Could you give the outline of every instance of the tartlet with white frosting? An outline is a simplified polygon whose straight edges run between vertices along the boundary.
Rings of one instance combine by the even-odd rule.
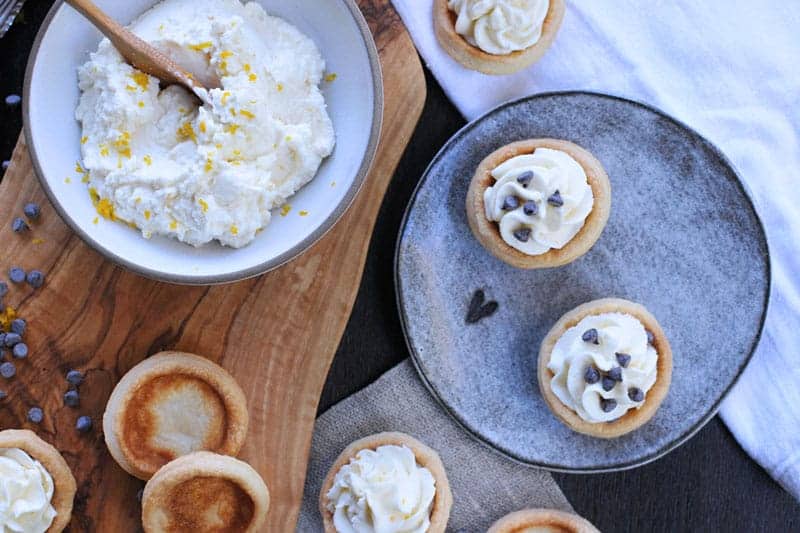
[[[527,269],[556,267],[572,262],[587,252],[599,238],[608,220],[611,206],[611,185],[602,164],[587,150],[569,141],[543,138],[518,141],[501,147],[490,154],[480,163],[471,181],[466,200],[467,217],[471,230],[480,243],[496,257],[515,267]]]
[[[70,469],[59,451],[29,430],[8,429],[0,432],[0,508],[4,508],[0,513],[0,531],[24,531],[32,533],[57,533],[63,531],[70,521],[76,489],[76,482]]]
[[[619,298],[605,298],[585,303],[566,313],[552,328],[543,340],[538,357],[538,382],[541,393],[547,405],[560,420],[575,431],[600,438],[614,438],[633,431],[647,422],[654,416],[668,392],[672,371],[672,352],[665,333],[654,316],[642,305]]]
[[[486,533],[600,533],[590,522],[576,514],[550,509],[526,509],[508,514],[493,524]]]
[[[319,506],[326,533],[376,532],[387,531],[398,533],[444,533],[452,505],[452,495],[443,464],[435,451],[407,434],[395,432],[385,432],[365,437],[350,444],[340,455],[332,466],[323,483],[319,499]]]
[[[434,0],[434,27],[438,40],[446,52],[465,67],[488,74],[497,75],[511,74],[529,66],[539,60],[553,42],[564,17],[565,1],[561,0]]]

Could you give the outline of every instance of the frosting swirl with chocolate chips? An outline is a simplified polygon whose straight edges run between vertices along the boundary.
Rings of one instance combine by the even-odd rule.
[[[489,54],[498,55],[505,55],[531,47],[539,41],[542,33],[543,24],[549,8],[550,0],[448,0],[448,8],[456,14],[455,30],[471,44]]]
[[[630,409],[638,409],[643,405],[647,393],[656,381],[658,354],[650,342],[648,333],[643,324],[635,317],[622,313],[604,313],[585,317],[563,334],[557,341],[552,351],[548,367],[554,374],[550,384],[553,392],[562,403],[577,413],[583,420],[593,423],[611,421],[621,417]]]
[[[497,222],[501,236],[508,245],[528,255],[541,255],[552,249],[562,249],[582,228],[594,204],[594,197],[584,169],[573,157],[563,151],[539,147],[533,153],[515,156],[502,163],[491,172],[496,182],[484,192],[485,213],[488,220]]]

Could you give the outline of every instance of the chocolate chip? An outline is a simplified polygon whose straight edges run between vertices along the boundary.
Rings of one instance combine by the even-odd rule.
[[[519,206],[519,201],[517,197],[509,195],[505,198],[502,207],[503,210],[508,211],[515,209]]]
[[[601,398],[600,405],[602,410],[607,413],[613,411],[617,406],[617,401],[614,399],[609,399]]]
[[[80,371],[76,370],[70,370],[66,375],[67,382],[76,387],[80,386],[83,381],[84,377]]]
[[[584,378],[585,382],[589,384],[594,384],[598,382],[601,377],[600,372],[596,368],[592,366],[588,366],[585,371]]]
[[[6,379],[12,379],[16,374],[16,368],[14,364],[10,362],[5,362],[0,365],[0,376]]]
[[[640,389],[635,387],[631,387],[628,391],[628,396],[632,401],[637,402],[642,402],[644,399],[644,392]]]
[[[611,369],[610,369],[607,374],[610,378],[617,382],[622,382],[623,379],[622,374],[622,368],[620,367],[615,367]]]
[[[547,203],[555,207],[561,207],[564,203],[559,191],[557,190],[547,199]]]
[[[534,176],[534,173],[531,171],[526,171],[518,175],[516,179],[519,184],[523,185],[526,189],[529,184]]]
[[[43,419],[43,410],[38,407],[33,407],[28,411],[27,418],[31,422],[37,424],[41,423]]]
[[[523,206],[523,210],[525,214],[529,216],[535,216],[538,212],[538,205],[533,201],[527,201]]]
[[[76,430],[81,433],[85,433],[91,430],[93,425],[92,420],[89,416],[81,416],[77,419],[76,426]]]
[[[64,404],[70,407],[78,407],[80,403],[80,399],[78,391],[73,389],[66,392],[63,397]]]
[[[521,228],[514,231],[513,234],[516,239],[521,242],[526,242],[529,240],[531,233],[531,228]]]
[[[617,360],[621,367],[626,368],[628,368],[627,367],[631,360],[631,356],[629,354],[616,352],[618,353],[615,354]]]
[[[646,330],[647,341],[649,345],[654,346],[654,343],[655,339],[654,335],[650,330],[646,329],[645,332]]]
[[[597,329],[592,328],[585,331],[582,335],[582,340],[586,342],[596,344],[594,345],[599,345],[599,338]]]
[[[472,324],[476,323],[482,319],[490,316],[496,312],[499,306],[496,301],[490,301],[484,304],[485,300],[485,296],[484,291],[479,289],[474,294],[470,303],[466,319],[466,324]]]
[[[616,384],[615,380],[608,376],[603,376],[602,379],[602,387],[604,391],[610,391],[614,388]]]

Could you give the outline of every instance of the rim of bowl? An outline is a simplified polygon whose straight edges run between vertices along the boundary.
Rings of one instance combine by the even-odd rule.
[[[354,0],[340,0],[348,9],[359,30],[368,55],[373,85],[373,110],[372,123],[368,142],[361,164],[349,189],[332,213],[313,231],[300,242],[288,250],[268,260],[251,267],[224,274],[210,275],[172,274],[144,267],[126,258],[112,252],[79,227],[71,217],[45,179],[32,138],[30,122],[30,92],[32,75],[43,39],[58,11],[65,5],[65,0],[60,0],[51,7],[38,31],[27,63],[23,89],[23,130],[35,173],[46,195],[60,217],[81,240],[108,260],[130,271],[154,280],[183,285],[211,285],[235,282],[258,276],[280,267],[305,252],[331,230],[351,206],[363,185],[370,170],[376,154],[382,126],[384,100],[382,75],[378,50],[366,20]]]

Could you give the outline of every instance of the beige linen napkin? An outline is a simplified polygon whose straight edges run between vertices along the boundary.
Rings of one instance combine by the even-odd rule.
[[[323,479],[338,455],[352,441],[371,434],[384,431],[401,431],[414,436],[439,452],[446,468],[454,499],[448,531],[484,532],[493,521],[510,512],[529,507],[543,507],[572,511],[571,506],[548,472],[520,465],[505,458],[474,440],[443,411],[421,382],[411,362],[407,359],[386,373],[371,385],[334,406],[318,418],[315,427],[303,501],[297,531],[303,533],[322,532],[322,524],[318,509],[318,496]]]

